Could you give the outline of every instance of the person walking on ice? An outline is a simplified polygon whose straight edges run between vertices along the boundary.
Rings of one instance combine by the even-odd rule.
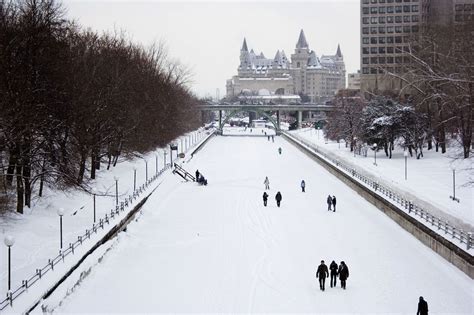
[[[428,305],[427,303],[421,295],[419,298],[418,308],[417,311],[417,315],[428,315]]]
[[[265,192],[263,194],[263,202],[265,207],[267,206],[267,202],[268,198],[269,195]]]
[[[341,284],[341,286],[345,291],[346,287],[346,281],[349,276],[349,270],[347,266],[344,261],[341,261],[338,271],[339,277]]]
[[[328,211],[331,211],[332,199],[331,195],[328,195],[327,199]]]
[[[269,180],[267,176],[266,175],[264,182],[265,186],[265,190],[270,189],[269,184]]]
[[[305,192],[305,182],[303,179],[301,182],[301,186],[302,192]]]
[[[333,212],[337,211],[336,210],[336,198],[334,195],[332,198]]]
[[[321,260],[321,264],[318,267],[316,274],[316,278],[320,279],[319,280],[320,288],[323,292],[325,289],[325,279],[330,276],[329,275],[328,269],[324,262],[324,260]]]
[[[337,281],[338,267],[337,263],[333,260],[330,265],[329,270],[330,268],[330,277],[331,275],[330,284],[331,288],[336,286]]]
[[[280,192],[278,191],[275,197],[276,203],[277,201],[277,206],[280,207],[280,203],[282,199],[282,196]]]
[[[281,147],[279,147],[278,150],[278,151],[281,156],[282,151]]]

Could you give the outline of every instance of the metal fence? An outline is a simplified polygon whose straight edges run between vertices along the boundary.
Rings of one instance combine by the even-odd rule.
[[[399,209],[420,218],[418,221],[425,221],[427,225],[431,225],[431,230],[444,232],[444,237],[447,239],[453,239],[457,240],[462,244],[466,244],[465,248],[467,251],[473,248],[473,243],[474,241],[472,232],[467,232],[460,228],[455,227],[447,221],[444,220],[431,214],[426,210],[407,199],[403,196],[389,188],[366,176],[360,173],[354,168],[347,165],[318,149],[316,145],[305,140],[298,136],[284,132],[285,136],[292,138],[308,147],[343,171],[355,178],[360,182],[373,189],[373,191],[384,196],[393,203],[397,205]]]
[[[62,261],[70,254],[74,254],[75,250],[83,244],[86,240],[91,238],[91,235],[96,234],[99,230],[103,230],[105,226],[110,224],[114,218],[118,217],[120,213],[125,211],[128,207],[132,205],[137,198],[144,192],[149,185],[153,182],[165,171],[172,166],[169,162],[165,167],[136,189],[132,194],[127,196],[123,201],[108,213],[106,213],[104,218],[99,219],[98,223],[94,223],[90,229],[86,229],[82,235],[78,236],[76,242],[70,243],[68,247],[60,251],[56,257],[49,259],[46,265],[41,268],[37,269],[33,275],[27,279],[22,281],[21,285],[14,290],[7,292],[5,299],[0,302],[0,310],[4,309],[8,306],[13,304],[13,301],[25,292],[33,285],[40,280],[46,274],[50,271],[53,271],[55,266]]]

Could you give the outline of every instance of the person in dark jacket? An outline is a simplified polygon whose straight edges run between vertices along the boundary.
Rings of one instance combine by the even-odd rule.
[[[302,192],[305,192],[305,182],[303,179],[301,182],[301,186]]]
[[[329,195],[328,194],[327,201],[328,207],[328,211],[331,211],[332,199],[333,198]]]
[[[195,173],[196,178],[195,176],[196,179],[196,182],[199,182],[200,173],[197,169]]]
[[[347,266],[344,261],[341,261],[338,271],[339,277],[341,283],[341,287],[344,289],[346,289],[346,281],[349,276],[349,270]]]
[[[333,212],[337,211],[336,210],[336,198],[334,195],[332,198]]]
[[[281,155],[282,151],[282,149],[280,146],[278,149],[279,154]]]
[[[320,279],[319,280],[320,288],[323,292],[325,289],[325,279],[330,276],[329,275],[328,269],[324,262],[324,260],[322,260],[320,265],[318,267],[316,274],[316,278]]]
[[[418,306],[417,315],[428,315],[428,305],[426,301],[424,300],[422,296],[420,296]]]
[[[280,203],[282,199],[282,196],[280,192],[278,191],[275,197],[276,203],[277,201],[277,206],[280,207]]]
[[[267,202],[268,198],[269,195],[265,192],[263,194],[263,202],[265,207],[267,206]]]
[[[338,271],[338,267],[337,263],[333,260],[330,265],[329,270],[330,268],[330,277],[331,275],[330,283],[331,289],[333,286],[336,287]]]

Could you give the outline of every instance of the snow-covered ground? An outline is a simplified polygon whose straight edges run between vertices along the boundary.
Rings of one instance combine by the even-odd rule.
[[[31,209],[25,208],[25,214],[20,215],[10,211],[0,218],[1,240],[7,235],[12,235],[15,239],[15,243],[12,248],[12,291],[21,285],[22,281],[34,275],[36,269],[44,267],[50,258],[58,256],[60,245],[58,208],[64,208],[65,212],[63,219],[63,244],[65,248],[72,242],[76,241],[79,235],[83,235],[86,229],[91,229],[93,222],[93,196],[85,191],[53,191],[46,189],[44,197],[34,200]],[[134,174],[134,168],[136,168],[136,186],[141,186],[145,182],[147,166],[149,179],[158,170],[163,169],[165,161],[164,150],[159,149],[140,158],[129,161],[123,161],[109,171],[105,170],[98,171],[98,177],[91,186],[97,190],[96,205],[96,216],[97,222],[115,207],[115,181],[114,177],[118,177],[119,201],[133,192]],[[207,131],[202,130],[182,136],[175,141],[178,146],[180,152],[187,152],[202,139],[207,136]],[[7,268],[6,247],[2,244],[4,248],[0,265],[1,269],[0,278],[0,293],[3,300],[7,291]],[[43,278],[40,282],[50,282],[59,277],[57,269],[55,276],[48,276],[49,279]],[[64,260],[67,266],[71,265],[77,257],[69,257]],[[166,162],[170,163],[169,146],[166,150]],[[86,241],[82,247],[92,246],[93,241]],[[85,249],[79,248],[75,256],[79,256]],[[173,160],[176,160],[176,151],[173,151]],[[15,300],[14,305],[21,304],[21,301]],[[94,235],[92,239],[98,239],[98,235]]]
[[[344,144],[325,140],[322,130],[315,130],[310,128],[291,131],[291,133],[317,145],[319,150],[332,155],[347,164],[364,171],[373,177],[405,195],[433,214],[445,218],[451,222],[463,222],[465,230],[474,231],[474,198],[473,187],[465,184],[474,179],[472,161],[466,160],[454,160],[447,155],[443,155],[439,152],[424,150],[424,157],[418,160],[414,157],[407,157],[407,180],[405,180],[405,160],[401,149],[394,150],[392,159],[387,158],[382,151],[377,152],[377,165],[374,165],[374,153],[372,149],[368,151],[367,157],[352,153]],[[452,168],[456,168],[456,197],[460,199],[459,203],[449,198],[453,193],[453,173]]]
[[[395,313],[415,313],[419,295],[423,295],[429,304],[430,313],[472,314],[474,297],[471,279],[425,246],[352,190],[280,137],[275,137],[275,144],[263,137],[215,137],[192,160],[181,165],[192,173],[198,168],[210,182],[206,187],[169,175],[144,206],[141,216],[114,242],[112,247],[73,291],[64,299],[64,287],[43,303],[51,310],[62,313],[220,312]],[[327,262],[344,260],[351,271],[346,290],[330,287],[326,280],[326,291],[320,291],[314,274],[321,258]],[[269,176],[271,190],[268,207],[263,206],[264,177]],[[326,197],[330,193],[338,198],[337,212],[327,212]],[[276,206],[274,196],[280,190],[283,197],[281,209]],[[306,180],[306,193],[301,193],[300,182]],[[280,156],[277,151],[278,146],[284,150]]]

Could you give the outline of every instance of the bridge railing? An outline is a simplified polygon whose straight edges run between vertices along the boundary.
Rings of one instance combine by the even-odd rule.
[[[461,244],[465,244],[464,249],[467,251],[474,247],[474,243],[473,232],[468,232],[452,224],[448,221],[436,216],[399,193],[388,187],[381,184],[372,178],[362,174],[353,167],[348,165],[320,150],[317,145],[307,141],[296,135],[290,134],[287,132],[283,132],[287,137],[292,138],[311,149],[317,154],[333,164],[333,165],[351,176],[380,195],[382,195],[403,211],[418,218],[420,222],[425,222],[426,226],[431,226],[432,230],[440,232],[444,232],[444,238],[456,240]],[[463,247],[455,243],[459,248],[463,249]]]

